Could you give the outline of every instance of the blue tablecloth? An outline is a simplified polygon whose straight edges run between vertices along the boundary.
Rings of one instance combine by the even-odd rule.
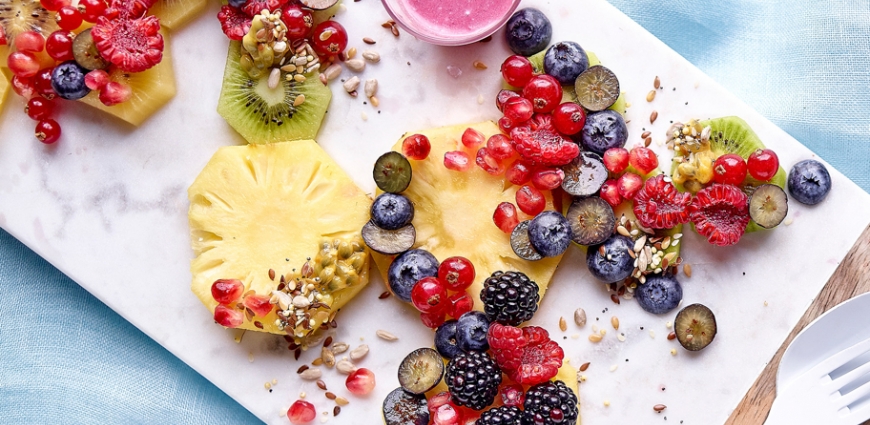
[[[0,230],[0,424],[90,423],[229,424],[259,423],[257,419],[229,397],[9,235]],[[713,0],[609,0],[616,6],[720,83],[870,192],[870,0],[803,1]]]

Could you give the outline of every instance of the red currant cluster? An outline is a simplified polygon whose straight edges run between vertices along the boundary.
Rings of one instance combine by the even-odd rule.
[[[473,283],[475,276],[475,270],[473,264],[466,258],[457,256],[448,258],[440,264],[437,277],[426,277],[416,282],[412,289],[411,296],[412,303],[417,310],[421,312],[421,321],[429,328],[436,329],[446,321],[446,316],[456,319],[473,309],[473,300],[465,290]]]

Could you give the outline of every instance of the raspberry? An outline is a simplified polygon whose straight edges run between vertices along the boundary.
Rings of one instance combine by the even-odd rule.
[[[242,10],[228,5],[223,5],[218,14],[218,18],[221,24],[221,27],[225,35],[232,40],[241,40],[249,32],[251,25],[251,18],[246,15]]]
[[[640,224],[647,228],[658,229],[670,229],[681,223],[688,222],[688,207],[691,201],[691,195],[687,193],[680,193],[671,182],[665,180],[662,174],[649,179],[635,196],[633,210]]]
[[[549,334],[545,329],[535,326],[520,328],[502,325],[496,322],[491,324],[487,337],[490,347],[494,354],[497,363],[508,376],[517,383],[531,385],[543,383],[556,376],[564,358],[564,353],[557,343],[549,338]]]
[[[260,14],[262,10],[267,9],[271,12],[274,12],[288,3],[288,0],[249,0],[241,9],[251,17]]]
[[[154,15],[136,19],[117,19],[111,20],[104,16],[98,19],[91,32],[93,38],[100,55],[120,69],[132,73],[144,71],[158,64],[162,59],[164,44],[163,36],[159,33],[160,27],[159,20]]]
[[[524,406],[524,423],[539,425],[548,425],[571,424],[575,423],[579,415],[577,395],[561,381],[555,381],[533,386],[527,391]]]
[[[699,234],[706,237],[711,244],[722,246],[732,245],[738,242],[743,234],[750,219],[748,208],[748,198],[741,190],[734,186],[715,184],[698,192],[688,209],[689,216]]]
[[[526,160],[539,164],[550,166],[559,166],[568,164],[580,154],[579,146],[557,132],[552,122],[552,116],[548,114],[538,114],[527,122],[515,127],[511,131],[511,137],[513,141],[515,150]]]
[[[106,10],[105,15],[112,19],[119,17],[123,19],[134,19],[143,17],[147,12],[156,2],[156,0],[112,0],[110,8]]]

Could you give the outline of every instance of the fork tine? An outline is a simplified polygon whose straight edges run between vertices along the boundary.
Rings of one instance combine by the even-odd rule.
[[[824,386],[826,390],[830,390],[832,393],[842,388],[848,384],[865,375],[870,372],[870,361],[863,364],[851,371],[841,376],[825,385]]]
[[[866,339],[850,347],[839,352],[823,361],[810,370],[819,376],[827,375],[841,366],[858,356],[870,350],[870,339]]]
[[[853,403],[859,399],[870,394],[870,382],[867,382],[856,388],[850,392],[840,397],[833,400],[832,401],[838,410],[844,407],[846,407]]]
[[[853,423],[862,423],[870,418],[870,403],[863,403],[860,408],[854,409],[850,409],[849,413],[844,417]]]

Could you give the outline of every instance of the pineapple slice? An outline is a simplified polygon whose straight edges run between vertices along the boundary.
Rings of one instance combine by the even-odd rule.
[[[173,31],[177,30],[183,26],[202,12],[207,4],[207,0],[159,0],[150,8],[149,13],[157,16],[160,20],[160,24]]]
[[[129,85],[132,89],[132,97],[123,103],[112,106],[105,106],[99,101],[99,92],[93,91],[79,101],[119,118],[134,126],[138,126],[173,98],[176,93],[175,78],[171,58],[170,41],[165,28],[160,31],[164,38],[164,46],[163,58],[159,64],[145,71],[137,73],[128,73],[111,67],[109,80],[119,82]]]
[[[561,256],[547,258],[534,262],[523,260],[514,253],[510,244],[510,235],[503,233],[494,223],[492,217],[497,205],[502,202],[515,203],[515,195],[519,187],[506,182],[503,176],[493,176],[476,166],[465,172],[451,171],[442,164],[445,152],[463,149],[461,137],[466,128],[470,127],[482,132],[486,138],[501,131],[494,123],[488,121],[477,124],[437,128],[420,132],[430,139],[431,152],[424,161],[411,161],[413,177],[408,188],[403,193],[415,204],[415,214],[412,223],[415,227],[417,236],[414,248],[421,248],[430,252],[440,261],[452,256],[462,256],[470,260],[475,267],[476,277],[468,292],[474,298],[474,308],[483,311],[479,296],[485,279],[496,271],[514,270],[523,272],[540,287],[540,295],[543,297]],[[372,252],[373,256],[386,283],[388,269],[393,257]],[[411,133],[404,135],[392,148],[401,152],[402,140]],[[548,209],[553,209],[552,197],[547,190],[546,196]],[[518,211],[521,221],[533,218]],[[469,152],[473,159],[476,152]]]
[[[335,312],[352,299],[368,283],[369,255],[359,231],[369,219],[370,199],[313,140],[286,143],[222,147],[212,158],[188,190],[191,237],[195,257],[191,264],[192,290],[212,313],[218,305],[211,293],[212,284],[219,279],[238,279],[244,283],[246,293],[252,291],[260,296],[271,297],[286,276],[289,284],[298,285],[296,278],[302,273],[313,275],[307,281],[315,286],[320,297],[311,300],[327,304],[328,308],[309,311],[311,320],[292,329],[295,337],[301,338],[333,318]],[[249,318],[238,328],[284,334],[292,330],[278,323],[278,309],[273,309],[264,317]]]
[[[0,109],[1,111],[4,104],[10,87],[10,83],[5,74],[0,73]]]

